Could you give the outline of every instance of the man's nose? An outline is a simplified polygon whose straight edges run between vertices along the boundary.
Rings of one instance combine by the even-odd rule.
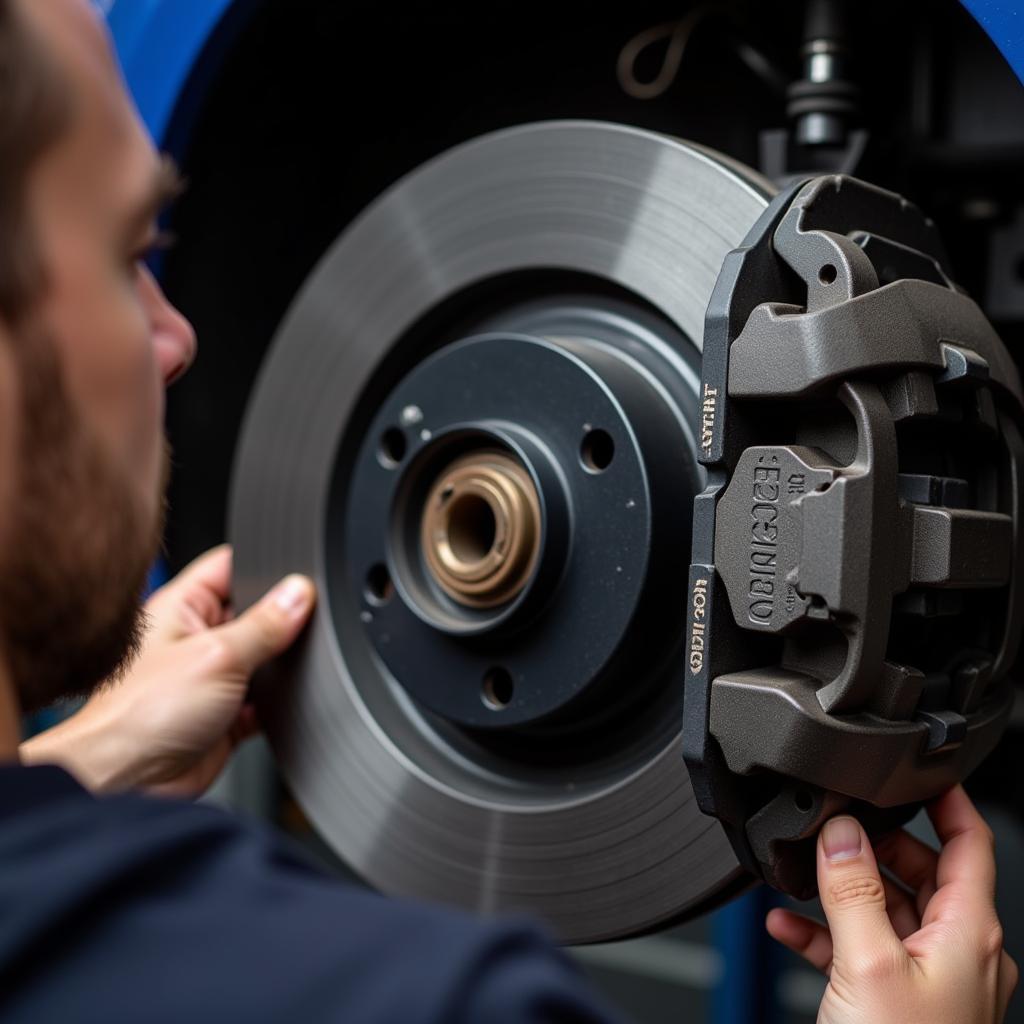
[[[141,271],[143,278],[143,289],[150,318],[155,355],[165,387],[169,385],[182,376],[192,364],[196,355],[197,343],[195,332],[189,321],[167,300],[160,287],[147,268],[143,267]]]

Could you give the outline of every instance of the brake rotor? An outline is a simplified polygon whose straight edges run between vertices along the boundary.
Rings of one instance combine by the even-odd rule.
[[[318,582],[320,600],[305,644],[258,682],[256,696],[269,740],[294,792],[319,832],[351,867],[379,889],[488,911],[525,910],[542,915],[566,943],[634,935],[704,909],[746,882],[719,822],[700,813],[681,756],[681,707],[691,504],[701,485],[695,438],[704,314],[723,260],[742,240],[772,197],[771,184],[726,158],[660,135],[611,124],[572,122],[524,126],[465,144],[424,165],[387,192],[340,237],[312,273],[278,332],[247,412],[236,461],[230,516],[238,604],[247,606],[285,573],[306,572]]]

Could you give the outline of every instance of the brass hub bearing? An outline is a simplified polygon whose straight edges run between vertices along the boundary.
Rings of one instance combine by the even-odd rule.
[[[494,607],[507,602],[521,592],[531,575],[539,554],[541,513],[537,491],[525,468],[508,455],[496,452],[477,452],[458,459],[441,474],[429,493],[422,516],[421,545],[430,571],[437,583],[454,600],[473,607]]]

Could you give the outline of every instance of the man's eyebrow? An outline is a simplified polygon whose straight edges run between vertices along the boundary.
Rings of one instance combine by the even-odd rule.
[[[174,160],[170,156],[162,155],[153,176],[145,196],[132,216],[132,228],[137,234],[148,230],[163,209],[184,191],[185,183]]]

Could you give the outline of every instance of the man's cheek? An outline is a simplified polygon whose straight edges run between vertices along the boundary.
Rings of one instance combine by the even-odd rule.
[[[142,317],[126,315],[119,319],[108,321],[103,335],[105,344],[90,346],[92,358],[76,358],[78,388],[84,415],[103,435],[113,455],[124,462],[127,471],[152,479],[157,467],[163,412],[162,387],[147,325]]]

